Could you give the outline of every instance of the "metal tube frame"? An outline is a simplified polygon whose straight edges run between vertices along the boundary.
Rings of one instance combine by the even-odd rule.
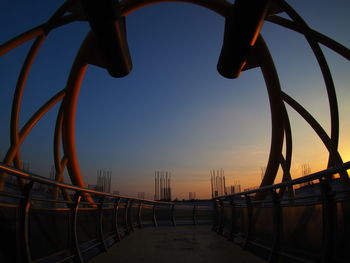
[[[127,223],[129,231],[130,232],[134,232],[134,229],[132,219],[132,214],[133,200],[131,199],[129,199],[128,213],[127,222],[129,223]]]
[[[175,228],[176,224],[175,217],[174,215],[175,209],[175,204],[172,204],[171,207],[171,218],[172,224]]]
[[[154,203],[152,211],[153,215],[153,225],[156,229],[158,226],[156,215],[156,206]]]
[[[232,241],[234,240],[236,231],[235,232],[236,226],[236,218],[235,207],[235,203],[234,198],[230,198],[231,212],[231,228],[228,239]]]
[[[225,208],[223,200],[221,200],[218,202],[219,206],[218,205],[219,213],[219,224],[218,228],[217,233],[222,235],[224,230],[225,218]]]
[[[278,253],[280,249],[280,245],[282,228],[282,211],[280,203],[279,196],[276,192],[275,188],[274,190],[271,191],[271,195],[273,207],[273,235],[272,246],[268,262],[272,263],[274,262],[278,262]]]
[[[121,241],[121,237],[119,232],[118,221],[118,215],[119,209],[120,199],[121,198],[117,197],[114,204],[114,215],[115,219],[114,217],[115,232],[115,236],[116,242],[120,242]]]
[[[16,168],[21,168],[19,150],[18,121],[22,94],[27,76],[31,65],[39,49],[47,34],[55,28],[82,19],[81,14],[66,15],[66,11],[76,2],[69,0],[63,4],[47,22],[33,29],[28,31],[0,46],[0,53],[4,54],[36,36],[37,40],[28,55],[20,74],[13,104],[13,112],[11,120],[11,144],[12,158],[6,158],[6,164],[14,163]],[[67,92],[64,96],[64,114],[62,130],[64,153],[69,174],[73,183],[81,187],[85,186],[80,170],[75,147],[74,126],[77,101],[82,80],[88,64],[93,62],[96,51],[96,46],[90,33],[88,34],[79,51],[71,71],[67,84]],[[267,87],[270,102],[272,123],[272,132],[269,158],[265,174],[261,186],[271,185],[275,179],[279,165],[283,142],[283,131],[287,134],[287,127],[282,125],[283,121],[287,116],[280,94],[280,87],[277,74],[270,55],[261,37],[258,37],[253,52],[253,56],[261,67]],[[326,84],[331,114],[331,140],[333,147],[337,152],[339,133],[339,115],[334,85],[329,68],[318,43],[322,42],[348,59],[349,51],[341,45],[311,29],[299,15],[284,0],[280,0],[273,3],[287,13],[294,21],[290,21],[271,15],[271,21],[301,33],[306,37],[318,61]],[[203,6],[227,18],[233,5],[223,0],[205,0],[201,1],[191,0],[125,0],[120,2],[120,15],[125,17],[129,14],[145,6],[163,2],[183,2]],[[342,163],[341,159],[332,157],[334,152],[330,152],[328,167],[334,164]],[[289,172],[291,159],[287,149],[286,163],[287,162],[285,176],[290,176]],[[51,104],[36,117],[33,124],[37,122],[53,105]],[[0,174],[0,188],[2,189],[5,175]],[[342,175],[343,181],[349,183],[348,174]],[[62,173],[62,166],[57,172],[58,178]],[[86,200],[93,203],[92,199],[87,195],[85,195]],[[29,125],[27,133],[31,130],[33,125]],[[265,194],[259,194],[260,199],[264,198]],[[265,19],[269,21],[269,14]]]
[[[97,223],[99,227],[98,229],[99,231],[99,240],[102,246],[104,251],[107,252],[107,245],[104,238],[103,227],[103,207],[105,199],[105,196],[102,196],[98,204],[98,219]]]
[[[129,218],[129,208],[128,210],[130,200],[128,198],[125,202],[124,209],[124,234],[126,235],[130,234],[130,229],[128,225],[129,221],[128,216]]]
[[[253,231],[253,209],[252,205],[251,198],[247,193],[245,196],[246,207],[247,209],[247,230],[246,235],[243,246],[244,249],[247,249],[251,236],[251,235]]]
[[[71,211],[72,215],[71,222],[71,232],[72,238],[70,239],[74,241],[72,242],[71,247],[71,253],[76,256],[75,257],[74,261],[80,263],[84,263],[84,262],[80,248],[77,233],[77,223],[79,206],[81,199],[82,195],[81,192],[76,192],[73,201],[74,202],[71,206]]]
[[[193,225],[197,225],[198,224],[197,219],[197,205],[194,204],[193,207],[192,215]]]
[[[322,216],[323,228],[322,247],[321,262],[323,263],[330,262],[334,259],[336,242],[336,232],[337,212],[336,205],[333,196],[331,185],[327,180],[320,179],[320,189],[322,197]]]
[[[143,227],[142,220],[142,212],[143,202],[141,201],[139,202],[138,211],[137,222],[138,228],[142,228]]]
[[[25,197],[21,199],[19,206],[19,222],[18,226],[19,230],[18,233],[19,235],[17,255],[19,262],[32,262],[30,250],[29,229],[29,222],[30,212],[32,204],[31,197],[32,199],[32,192],[34,183],[35,182],[31,181],[25,185],[22,191],[22,195]]]

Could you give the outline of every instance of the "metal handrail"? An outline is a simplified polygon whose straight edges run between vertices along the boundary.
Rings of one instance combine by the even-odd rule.
[[[73,258],[78,262],[82,263],[86,260],[84,254],[101,247],[98,253],[108,250],[108,247],[112,244],[122,240],[121,232],[125,235],[134,232],[134,226],[142,227],[142,218],[142,210],[151,208],[153,212],[153,226],[157,228],[159,224],[163,222],[160,218],[156,208],[169,207],[169,216],[167,219],[170,225],[176,226],[176,219],[174,215],[174,207],[193,207],[192,215],[187,217],[192,217],[192,222],[197,224],[200,217],[195,213],[197,207],[207,207],[208,211],[211,210],[210,205],[193,203],[189,204],[149,200],[101,192],[72,185],[56,181],[25,171],[17,169],[0,162],[0,175],[5,174],[15,176],[21,184],[18,185],[18,193],[14,194],[3,191],[0,192],[0,196],[10,197],[20,201],[15,207],[19,212],[19,233],[13,233],[19,236],[19,245],[16,251],[19,262],[41,262],[49,258],[55,262],[63,262]],[[58,212],[62,208],[53,207],[49,204],[66,204],[66,209],[70,210],[70,225],[69,229],[70,243],[69,248],[64,250],[47,255],[33,259],[30,236],[31,228],[29,223],[32,211],[36,201],[43,202],[47,202],[49,207]],[[97,210],[96,217],[97,237],[96,239],[90,239],[84,243],[80,243],[78,237],[78,216],[79,212],[87,209]],[[57,198],[47,198],[40,196],[35,196],[33,184],[43,184],[50,188],[56,187],[62,189],[72,191],[71,200],[59,200]],[[113,218],[110,224],[113,228],[113,231],[105,232],[104,227],[104,209],[109,209],[113,210]],[[88,195],[95,196],[94,198],[85,201],[81,200]],[[137,216],[133,215],[132,209],[137,208]],[[124,209],[123,215],[118,215],[120,209]],[[206,219],[200,223],[212,223]],[[186,224],[192,224],[185,220]],[[138,207],[132,204],[139,204]]]
[[[350,194],[350,187],[346,183],[342,184],[342,189],[332,190],[331,178],[335,174],[346,172],[350,167],[350,161],[340,165],[299,178],[281,183],[243,192],[222,196],[214,197],[213,200],[215,205],[214,214],[213,230],[222,235],[227,236],[229,240],[240,243],[245,248],[252,246],[263,248],[268,251],[269,257],[268,262],[278,262],[280,256],[286,257],[301,262],[314,262],[312,258],[318,258],[322,263],[330,262],[334,258],[336,254],[334,246],[338,233],[336,218],[338,213],[336,207],[342,207],[341,214],[344,222],[348,222],[350,218],[350,213],[349,206],[343,201],[348,199]],[[321,248],[318,255],[312,255],[311,259],[307,259],[295,252],[291,253],[281,249],[282,232],[284,207],[298,207],[300,206],[304,207],[311,206],[317,206],[321,209],[322,217],[319,226],[322,230]],[[320,181],[317,185],[318,193],[314,194],[291,198],[282,194],[277,190],[312,181]],[[268,246],[259,240],[259,231],[254,235],[255,222],[260,219],[264,220],[264,217],[258,214],[263,209],[272,209],[271,222],[272,229],[267,241],[266,236],[264,240],[272,243]],[[246,225],[245,229],[238,230],[236,210],[244,211],[241,209],[245,209],[245,216],[243,220]],[[265,199],[260,199],[256,193],[266,192]],[[227,217],[225,213],[230,213],[232,217]],[[253,208],[256,213],[253,215]]]
[[[0,172],[4,172],[15,176],[19,178],[26,179],[43,184],[64,188],[68,190],[78,191],[86,193],[98,195],[108,197],[118,198],[130,200],[135,200],[149,203],[154,204],[171,205],[173,203],[171,202],[157,201],[145,199],[136,198],[125,196],[112,194],[93,190],[72,185],[61,182],[54,181],[45,177],[29,172],[17,169],[13,167],[7,165],[0,161]]]
[[[343,172],[350,169],[350,161],[318,172],[316,172],[306,176],[295,179],[280,183],[262,187],[252,190],[236,193],[230,195],[226,195],[215,197],[217,199],[226,199],[239,196],[255,194],[256,193],[274,190],[286,187],[303,183],[321,179],[322,178],[328,178],[335,174],[342,172]]]

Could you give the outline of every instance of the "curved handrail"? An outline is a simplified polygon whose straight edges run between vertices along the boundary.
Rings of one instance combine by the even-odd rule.
[[[258,193],[263,192],[270,191],[295,185],[320,179],[325,179],[330,177],[335,174],[343,172],[350,169],[350,161],[347,162],[321,171],[319,171],[303,177],[276,184],[262,187],[252,190],[237,193],[229,195],[219,196],[213,199],[231,199],[229,198],[245,195],[249,195]]]
[[[17,169],[0,162],[0,171],[8,173],[20,178],[29,180],[39,183],[66,189],[67,190],[72,190],[92,194],[103,196],[110,197],[125,199],[131,199],[135,200],[155,204],[170,205],[174,204],[171,202],[157,201],[146,199],[135,198],[126,196],[112,194],[93,190],[73,185],[68,184],[61,182],[51,180],[51,179],[40,176],[33,173]]]
[[[334,174],[341,174],[350,169],[350,160],[348,162],[299,178],[268,186],[261,187],[256,189],[223,196],[214,197],[214,213],[213,230],[222,235],[227,235],[229,239],[247,248],[253,246],[264,250],[269,256],[268,262],[277,262],[279,257],[288,258],[302,262],[308,262],[309,257],[324,262],[331,262],[339,257],[338,252],[333,245],[343,245],[341,239],[347,236],[347,226],[350,210],[350,189],[347,185],[339,184],[332,178]],[[295,196],[285,195],[285,189],[294,193],[293,186],[311,182],[313,187],[296,190]],[[257,196],[263,192],[268,198],[261,200]],[[307,240],[309,235],[317,235],[317,239]],[[342,221],[346,230],[338,229]]]
[[[141,221],[144,215],[146,221],[151,223],[149,211],[152,211],[153,224],[148,223],[145,225],[157,227],[160,223],[169,226],[183,225],[202,224],[211,224],[212,206],[210,200],[206,203],[185,203],[157,201],[107,193],[93,190],[57,181],[15,168],[0,162],[0,173],[10,175],[15,177],[23,182],[23,188],[17,186],[16,193],[11,193],[10,188],[5,191],[0,191],[0,196],[5,197],[0,202],[0,208],[6,210],[9,206],[11,211],[18,211],[18,229],[12,232],[11,236],[20,236],[19,245],[13,247],[13,252],[7,252],[5,260],[14,260],[15,254],[19,262],[41,262],[46,260],[63,262],[72,258],[81,263],[86,262],[86,257],[91,258],[102,252],[107,251],[110,245],[122,240],[123,236],[131,234],[135,227],[142,228],[145,224]],[[36,237],[36,233],[40,233],[36,220],[33,220],[41,210],[48,211],[38,216],[44,221],[57,217],[63,225],[60,236],[68,231],[70,241],[68,250],[54,247],[49,248],[57,251],[48,255],[43,251],[38,253],[37,249],[42,250],[42,239]],[[44,185],[53,191],[62,190],[63,195],[71,195],[69,200],[61,200],[57,198],[43,197],[33,191],[35,184]],[[96,237],[90,236],[86,240],[85,236],[91,231],[80,227],[81,222],[89,225],[88,229],[97,229]],[[205,213],[200,215],[196,212],[198,207],[204,207]],[[10,222],[8,222],[1,227],[8,230]],[[44,239],[50,240],[50,233],[45,233]],[[89,196],[92,200],[82,201],[85,196]],[[96,221],[90,222],[91,217],[96,217]],[[2,239],[11,238],[7,233]],[[69,229],[64,227],[68,219]],[[174,210],[180,213],[178,219]],[[61,216],[65,216],[66,220],[62,220]],[[16,220],[11,216],[11,222]]]

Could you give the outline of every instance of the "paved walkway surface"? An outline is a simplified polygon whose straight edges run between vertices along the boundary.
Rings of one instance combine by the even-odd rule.
[[[210,226],[179,226],[177,227],[160,227],[156,229],[152,228],[138,229],[132,234],[110,248],[107,253],[104,253],[91,260],[92,263],[115,263],[119,262],[128,263],[145,263],[149,262],[156,263],[214,263],[218,262],[243,263],[265,262],[265,261],[246,251],[210,230]]]

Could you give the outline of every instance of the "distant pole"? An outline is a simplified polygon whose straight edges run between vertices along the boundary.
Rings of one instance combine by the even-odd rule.
[[[213,171],[211,170],[212,177],[213,189],[213,197],[215,197],[215,179]]]
[[[216,198],[219,194],[219,186],[218,188],[219,182],[218,177],[216,173],[216,170],[213,170],[214,174],[215,182],[215,196]]]
[[[160,173],[158,170],[157,175],[157,200],[160,200]]]
[[[161,172],[157,171],[157,200],[160,200],[160,173]]]
[[[156,191],[157,186],[156,188],[157,181],[156,178],[156,172],[155,170],[155,175],[154,188],[154,200],[157,200]]]
[[[167,201],[168,197],[168,173],[166,170],[166,178],[165,179],[166,183],[164,184],[166,184],[165,191],[165,198]]]
[[[219,177],[219,195],[222,195],[222,180],[220,172],[220,170],[217,170],[217,173]]]
[[[213,184],[212,173],[210,169],[210,173],[211,185],[212,198],[212,200],[214,196],[213,195]]]
[[[171,202],[171,191],[172,193],[171,188],[171,172],[169,175],[169,198]]]
[[[160,193],[161,191],[160,196],[161,194],[160,199],[163,200],[163,172],[161,172],[160,177]]]
[[[160,175],[158,170],[157,173],[157,200],[160,200]]]
[[[165,172],[163,172],[163,198],[162,198],[164,201],[165,197]]]
[[[163,172],[163,200],[165,200],[166,196],[166,191],[165,193],[166,188],[165,190],[166,187],[165,172]]]
[[[222,170],[223,174],[223,178],[224,188],[224,194],[227,195],[226,184],[225,175],[224,174],[224,170]]]
[[[168,197],[170,202],[171,200],[171,194],[170,187],[171,189],[170,180],[171,174],[169,171],[168,185]]]

